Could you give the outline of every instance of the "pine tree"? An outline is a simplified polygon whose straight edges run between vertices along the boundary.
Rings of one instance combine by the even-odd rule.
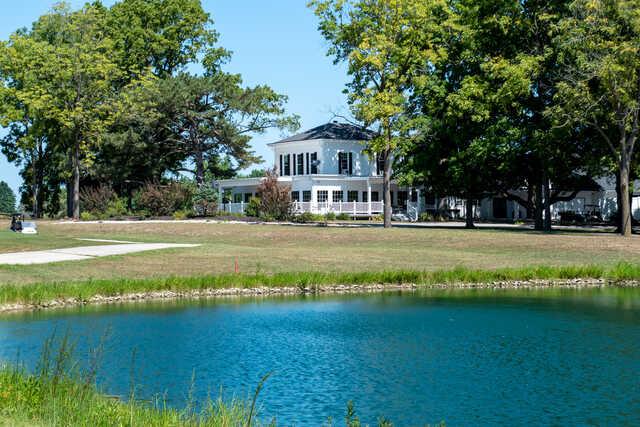
[[[9,214],[14,213],[15,209],[16,202],[16,198],[12,190],[6,182],[0,180],[0,213],[4,213]]]

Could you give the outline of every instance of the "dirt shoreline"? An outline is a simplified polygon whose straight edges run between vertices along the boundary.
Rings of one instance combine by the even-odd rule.
[[[487,283],[427,284],[386,284],[358,285],[325,285],[306,287],[293,286],[289,287],[222,288],[214,289],[199,289],[178,291],[168,290],[142,292],[108,296],[96,295],[86,299],[73,297],[56,299],[44,302],[26,303],[8,303],[0,305],[0,313],[6,313],[45,310],[78,306],[113,304],[153,301],[171,300],[228,298],[239,297],[257,297],[311,295],[369,294],[389,292],[413,292],[432,289],[462,290],[483,289],[520,289],[571,288],[634,287],[640,287],[640,281],[635,280],[621,281],[613,281],[605,279],[570,279],[566,280],[539,280],[499,281]]]

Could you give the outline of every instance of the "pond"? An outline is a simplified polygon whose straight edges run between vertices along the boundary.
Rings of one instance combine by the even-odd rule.
[[[272,372],[259,399],[263,420],[277,419],[279,425],[320,425],[330,416],[341,425],[349,399],[364,422],[375,424],[382,415],[398,426],[445,422],[449,425],[521,425],[525,424],[612,425],[640,425],[640,289],[607,288],[586,290],[487,291],[430,291],[422,293],[252,299],[235,299],[105,306],[7,315],[0,318],[0,359],[22,362],[33,368],[47,337],[68,333],[77,343],[78,358],[105,341],[99,383],[106,393],[128,397],[132,379],[139,387],[137,396],[147,398],[164,392],[170,405],[183,406],[192,387],[198,400],[208,395],[247,398],[265,373]]]

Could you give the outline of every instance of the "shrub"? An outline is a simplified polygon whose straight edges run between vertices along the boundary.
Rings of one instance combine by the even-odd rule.
[[[324,215],[324,219],[328,221],[331,221],[336,219],[336,214],[333,212],[329,212]]]
[[[434,215],[428,212],[424,212],[419,215],[418,220],[420,222],[433,222],[434,220]]]
[[[85,211],[82,211],[80,215],[80,220],[83,221],[93,221],[97,218],[94,215],[89,212]]]
[[[218,194],[216,190],[210,186],[206,185],[203,185],[198,188],[193,197],[194,209],[197,215],[202,216],[209,216],[213,215],[217,212],[218,198]]]
[[[336,219],[342,221],[346,221],[351,219],[351,217],[349,214],[345,213],[341,213],[336,216]]]
[[[106,218],[110,218],[121,217],[127,215],[128,211],[126,206],[126,202],[122,199],[116,198],[110,202],[103,216]]]
[[[147,213],[152,216],[172,216],[174,212],[181,210],[190,209],[192,202],[192,193],[188,187],[178,182],[173,182],[168,185],[162,185],[155,183],[147,183],[137,191],[134,198],[136,209]]]
[[[89,212],[97,216],[104,216],[110,205],[110,204],[117,200],[117,195],[110,186],[103,184],[97,187],[87,188],[83,188],[80,193],[81,206],[83,211]]]
[[[293,218],[294,222],[301,223],[307,223],[318,222],[323,220],[323,217],[321,215],[310,213],[312,212],[305,212],[297,215]]]
[[[184,220],[188,218],[190,216],[190,212],[185,210],[179,210],[173,213],[173,219],[176,220]]]
[[[260,207],[259,212],[261,217],[265,218],[269,217],[279,221],[292,219],[293,211],[293,205],[290,192],[290,186],[278,183],[278,177],[274,169],[268,171],[265,178],[258,188],[258,194],[260,198]]]
[[[251,197],[249,202],[245,207],[245,215],[249,217],[254,217],[256,218],[260,216],[260,212],[261,202],[260,198],[256,197]]]

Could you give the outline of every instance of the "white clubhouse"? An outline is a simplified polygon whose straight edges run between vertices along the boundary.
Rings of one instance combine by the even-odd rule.
[[[373,132],[348,124],[331,122],[270,144],[279,182],[291,187],[291,195],[296,213],[309,212],[318,214],[335,213],[345,213],[353,217],[369,217],[382,214],[384,210],[382,166],[375,155],[365,151],[366,142],[374,136]],[[392,180],[391,193],[393,213],[401,219],[417,220],[420,213],[427,212],[444,216],[452,219],[465,218],[465,201],[457,197],[436,195],[424,189],[401,186]],[[571,212],[588,217],[608,218],[616,209],[615,179],[604,177],[575,193],[575,197],[571,201],[558,202],[552,205],[552,218],[557,221],[563,212]],[[214,182],[221,196],[220,210],[227,212],[243,213],[247,203],[256,194],[262,178],[238,178]],[[474,206],[474,218],[488,220],[520,220],[528,217],[527,210],[516,201],[498,196],[484,198]],[[632,212],[636,218],[640,217],[640,196],[634,193]],[[513,190],[514,194],[526,197],[526,190]]]

